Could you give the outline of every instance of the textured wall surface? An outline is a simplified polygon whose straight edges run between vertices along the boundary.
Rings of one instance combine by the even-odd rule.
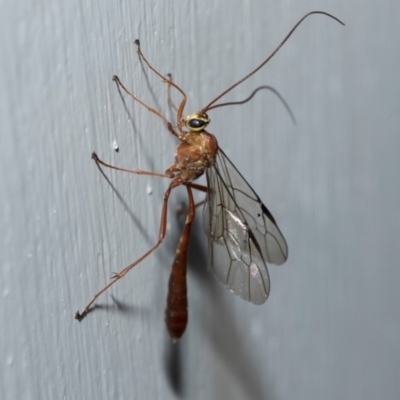
[[[399,73],[400,2],[259,0],[247,1],[117,1],[95,0],[46,1],[0,0],[0,220],[2,236],[0,243],[0,398],[4,400],[27,399],[254,399],[282,400],[393,399],[400,397],[399,365],[400,197],[400,86]],[[168,181],[107,170],[108,183],[90,157],[92,151],[116,166],[163,172],[172,162],[176,143],[161,121],[125,96],[126,109],[111,78],[115,73],[137,96],[172,119],[163,82],[139,63],[133,41],[139,37],[146,57],[163,73],[170,72],[188,95],[187,113],[196,111],[266,58],[302,15],[317,8],[332,13],[346,23],[345,27],[323,16],[310,16],[266,67],[226,97],[226,101],[245,99],[257,85],[272,84],[290,105],[298,121],[296,126],[274,94],[261,91],[249,104],[210,111],[210,130],[274,215],[289,244],[289,259],[282,267],[270,266],[272,286],[269,300],[262,306],[251,305],[231,294],[206,271],[207,246],[200,210],[192,235],[188,280],[190,319],[186,334],[178,344],[172,346],[164,326],[164,310],[169,272],[182,224],[175,211],[185,203],[185,189],[171,195],[167,238],[161,247],[98,300],[99,307],[79,324],[73,316],[110,277],[143,253],[157,238],[162,199]],[[115,140],[119,146],[118,154],[112,147]]]

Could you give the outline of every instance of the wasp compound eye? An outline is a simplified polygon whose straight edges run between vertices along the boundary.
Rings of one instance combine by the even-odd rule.
[[[200,119],[192,119],[188,121],[188,126],[191,128],[198,129],[204,127],[206,125],[205,121],[204,121]]]

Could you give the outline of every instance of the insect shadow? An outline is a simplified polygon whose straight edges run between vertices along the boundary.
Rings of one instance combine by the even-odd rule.
[[[150,236],[146,233],[146,231],[145,227],[135,215],[130,207],[122,196],[105,173],[99,164],[96,161],[96,165],[98,168],[103,177],[111,188],[114,193],[115,194],[125,210],[128,214],[128,215],[131,220],[135,225],[142,233],[146,240],[146,241],[150,241],[151,240]],[[93,153],[91,157],[95,159],[95,154]]]
[[[138,309],[130,304],[121,301],[117,299],[112,295],[110,295],[111,299],[113,300],[113,304],[98,304],[94,305],[90,312],[96,310],[107,310],[117,311],[123,314],[128,315],[137,315],[137,313]]]
[[[247,327],[234,314],[230,297],[234,295],[221,290],[221,285],[207,269],[207,252],[203,250],[205,245],[200,239],[203,228],[200,220],[194,228],[196,232],[192,237],[189,254],[193,255],[192,260],[189,256],[189,261],[193,267],[189,272],[201,287],[204,296],[212,306],[212,313],[207,313],[204,307],[198,307],[194,311],[199,319],[199,324],[213,353],[221,359],[222,363],[242,388],[248,399],[260,399],[275,398],[270,389],[268,394],[264,393],[265,374],[260,372],[259,358],[257,356],[257,350],[254,346],[253,351],[243,347],[244,339],[247,335]],[[215,385],[224,385],[216,390],[221,393],[227,393],[224,383],[216,379]],[[262,371],[268,370],[265,365]]]
[[[146,241],[150,242],[152,238],[150,236],[147,232],[146,228],[136,216],[131,208],[117,189],[103,170],[101,166],[96,162],[96,165],[100,172],[102,176],[110,187],[114,193],[128,215],[130,219],[134,224],[141,232]],[[92,312],[96,310],[113,310],[117,311],[126,315],[133,315],[143,311],[143,309],[139,310],[136,306],[123,302],[111,295],[112,301],[113,299],[113,304],[107,304],[97,303],[93,305],[89,312]]]
[[[252,399],[261,399],[275,398],[273,386],[268,389],[268,394],[264,390],[265,374],[260,374],[259,361],[256,354],[243,347],[243,342],[242,338],[246,336],[246,327],[241,325],[239,320],[233,315],[231,303],[221,290],[221,286],[207,269],[207,250],[204,238],[204,229],[202,225],[202,218],[197,218],[194,222],[189,246],[188,273],[189,286],[197,286],[203,294],[208,304],[212,304],[213,313],[209,313],[210,307],[199,306],[195,304],[190,304],[191,314],[195,316],[196,329],[201,329],[205,341],[212,350],[221,360],[226,369],[240,385],[247,398]],[[167,381],[174,394],[180,398],[188,398],[185,375],[186,367],[185,363],[189,361],[185,355],[186,341],[190,340],[190,330],[184,340],[173,343],[166,338],[164,348],[163,362]],[[183,225],[184,217],[178,215],[173,219],[176,226],[172,231],[180,231]],[[225,393],[227,388],[221,387],[218,392]],[[174,249],[171,241],[171,253]],[[224,383],[219,383],[217,378],[215,385]],[[202,214],[201,208],[197,214]],[[264,364],[263,372],[267,370]]]
[[[122,102],[125,111],[128,117],[129,123],[131,127],[133,135],[135,139],[136,143],[135,147],[140,150],[140,154],[141,158],[145,157],[146,163],[152,171],[155,169],[154,164],[154,158],[150,154],[150,150],[145,152],[147,142],[143,140],[142,134],[139,134],[138,129],[135,123],[135,120],[132,115],[131,111],[128,107],[125,99],[122,94],[120,86],[114,81],[116,85],[120,99]],[[154,92],[150,87],[149,90],[154,98],[155,97]],[[159,107],[157,103],[157,110]],[[148,79],[146,76],[146,82]]]

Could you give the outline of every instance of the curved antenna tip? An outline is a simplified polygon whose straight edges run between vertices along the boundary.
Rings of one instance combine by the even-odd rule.
[[[344,26],[345,26],[345,23],[340,20],[340,19],[329,13],[322,11],[313,11],[308,13],[302,18],[304,19],[308,16],[314,14],[320,14],[325,15],[335,20]]]
[[[293,33],[304,20],[311,15],[316,14],[320,14],[325,15],[335,20],[341,24],[345,25],[344,23],[334,16],[326,12],[322,11],[311,11],[303,16],[294,26],[280,43],[270,55],[257,67],[247,75],[232,85],[213,100],[206,106],[201,110],[201,113],[204,113],[209,110],[211,106],[233,89],[239,85],[253,75],[265,65],[269,62],[269,61],[279,50],[286,42]]]
[[[138,46],[139,47],[140,47],[140,43],[139,39],[136,39],[134,42],[134,44]]]

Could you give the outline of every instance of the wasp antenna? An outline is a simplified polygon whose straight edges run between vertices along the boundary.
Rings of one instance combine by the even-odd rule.
[[[254,74],[270,61],[270,60],[279,50],[289,38],[301,23],[309,16],[313,14],[322,14],[327,16],[335,20],[341,24],[345,25],[344,23],[334,16],[328,13],[321,11],[314,11],[308,13],[301,18],[294,26],[282,41],[270,55],[256,68],[243,78],[231,86],[210,102],[207,106],[203,108],[200,112],[203,113],[207,112],[213,104],[233,89],[240,84],[246,80]]]
[[[282,103],[289,114],[295,126],[297,123],[295,117],[290,107],[283,97],[276,89],[271,86],[267,85],[263,85],[255,89],[251,94],[251,95],[244,100],[240,101],[236,101],[217,104],[210,107],[207,111],[209,111],[216,108],[228,106],[233,105],[239,105],[244,104],[251,100],[259,90],[269,90],[275,94]]]

